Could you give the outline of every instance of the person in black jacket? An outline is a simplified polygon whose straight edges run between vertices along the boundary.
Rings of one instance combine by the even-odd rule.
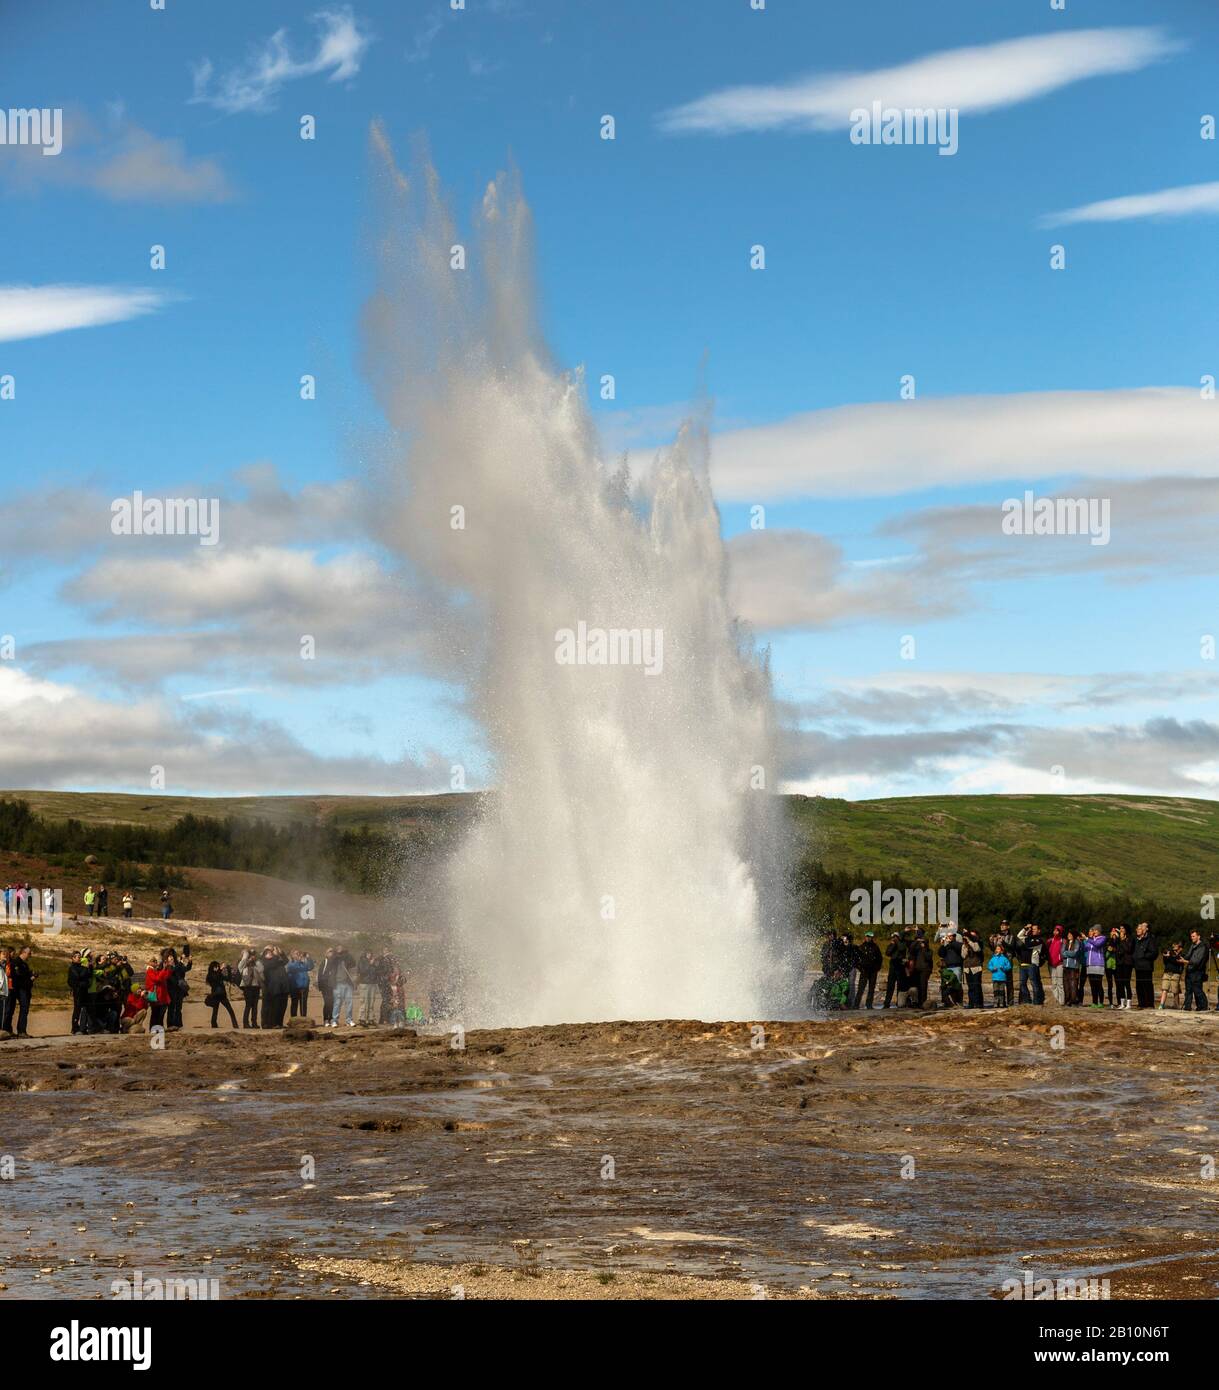
[[[12,956],[9,963],[12,984],[11,993],[11,1030],[18,1036],[27,1036],[27,1024],[32,995],[33,982],[36,977],[29,964],[32,948],[25,946]]]
[[[944,938],[939,949],[941,964],[941,1004],[946,1008],[962,1003],[963,993],[963,954],[961,942],[954,929],[951,933]]]
[[[165,1026],[167,1030],[180,1030],[183,1026],[183,1004],[189,992],[189,986],[186,977],[193,965],[189,943],[183,941],[181,957],[171,946],[162,952],[162,960],[171,972],[168,988],[170,999]]]
[[[918,1007],[925,1008],[928,995],[930,978],[934,965],[934,959],[924,931],[921,927],[916,930],[915,937],[909,956],[913,966],[913,973],[917,979],[918,999]]]
[[[983,946],[976,930],[971,928],[963,929],[961,944],[962,966],[967,992],[966,1008],[984,1009],[982,981],[982,974],[984,963]]]
[[[334,983],[337,949],[331,946],[326,952],[318,971],[317,984],[322,997],[322,1025],[328,1025],[333,1015]]]
[[[1158,956],[1158,945],[1147,922],[1137,924],[1132,950],[1132,958],[1135,980],[1136,1003],[1139,1009],[1154,1009],[1155,1002],[1153,977],[1155,964]]]
[[[884,1009],[892,1007],[895,992],[899,994],[903,987],[904,967],[906,955],[906,946],[898,932],[892,932],[884,955],[888,963]]]
[[[1173,1007],[1180,1008],[1182,1004],[1185,963],[1185,958],[1181,943],[1173,942],[1163,954],[1163,963],[1162,986],[1159,1009],[1164,1011],[1170,996]]]
[[[992,935],[989,940],[990,954],[994,954],[998,945],[1002,944],[1006,955],[1011,959],[1015,960],[1015,933],[1005,919],[1000,924],[997,932]]]
[[[73,953],[67,972],[67,985],[72,997],[71,1033],[76,1034],[82,1031],[81,1024],[81,1013],[85,1005],[91,971],[88,965],[82,964],[80,950]]]
[[[1044,990],[1040,969],[1047,944],[1041,937],[1039,925],[1030,923],[1017,933],[1015,939],[1015,959],[1019,964],[1019,1004],[1044,1005]]]
[[[262,1029],[282,1027],[291,989],[286,967],[286,957],[278,948],[269,947],[264,950],[263,965],[265,979],[263,997]]]
[[[1109,944],[1114,960],[1114,972],[1117,991],[1117,1008],[1124,1010],[1131,1009],[1132,1000],[1131,979],[1134,964],[1133,941],[1125,924],[1120,924]]]
[[[857,1009],[863,1008],[872,1009],[876,982],[883,959],[872,930],[867,930],[864,935],[864,940],[856,949],[857,984],[853,1007]]]
[[[218,1027],[218,1012],[221,1007],[227,1012],[233,1028],[238,1028],[237,1020],[227,994],[227,974],[225,968],[219,961],[214,960],[209,963],[206,976],[206,983],[208,987],[208,993],[204,1000],[205,1005],[209,1005],[211,1009],[211,1028]]]
[[[1205,1012],[1209,1007],[1205,994],[1204,983],[1206,979],[1209,948],[1196,928],[1190,931],[1190,945],[1185,955],[1185,1001],[1182,1009],[1188,1012],[1195,1003],[1198,1010]]]

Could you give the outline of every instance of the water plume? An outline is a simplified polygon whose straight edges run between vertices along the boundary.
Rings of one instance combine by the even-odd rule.
[[[769,671],[728,605],[725,552],[708,478],[706,413],[697,411],[643,477],[632,482],[623,463],[606,462],[584,398],[583,375],[556,370],[538,332],[531,269],[530,215],[514,174],[502,175],[488,186],[468,237],[459,234],[426,158],[408,178],[397,168],[382,131],[374,126],[373,145],[384,207],[377,224],[378,284],[365,312],[366,368],[394,433],[377,495],[382,536],[403,558],[412,580],[443,596],[452,663],[485,738],[494,792],[447,866],[444,895],[458,1015],[470,1027],[676,1017],[753,1020],[792,1013],[797,976],[783,884],[787,853],[782,808],[775,796],[775,733]]]

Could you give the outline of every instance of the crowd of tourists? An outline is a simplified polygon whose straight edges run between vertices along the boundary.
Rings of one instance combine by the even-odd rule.
[[[423,1010],[408,998],[408,975],[398,960],[388,952],[353,955],[342,947],[330,947],[319,964],[306,951],[246,947],[235,962],[212,959],[202,973],[211,1027],[218,1028],[221,1011],[227,1013],[231,1028],[280,1029],[289,1018],[307,1018],[312,989],[321,1002],[321,1022],[327,1027],[386,1025],[399,1028],[423,1019]],[[183,1006],[191,992],[190,976],[196,965],[189,942],[166,948],[149,955],[142,971],[121,951],[84,948],[72,954],[67,971],[72,1033],[118,1033],[141,1028],[175,1030],[183,1027]],[[30,966],[31,947],[0,947],[0,1028],[25,1037],[36,974]],[[242,1001],[242,1018],[239,1025],[229,989]]]
[[[57,891],[50,887],[40,888],[26,881],[7,884],[0,893],[0,921],[17,925],[48,921],[55,916],[57,909]],[[108,917],[110,913],[110,891],[106,884],[89,884],[82,895],[84,915],[90,917]],[[155,910],[142,913],[148,916],[156,915],[167,921],[173,916],[173,905],[170,890],[162,887]],[[121,893],[121,915],[125,918],[133,917],[137,901],[131,888]]]
[[[86,917],[105,917],[109,915],[109,890],[105,884],[97,885],[89,884],[83,895],[83,903]],[[168,888],[161,888],[157,913],[163,920],[169,920],[173,914],[172,898]],[[133,891],[129,889],[123,892],[121,900],[122,914],[123,918],[132,918],[136,901]]]
[[[883,953],[872,929],[857,943],[847,931],[828,935],[821,952],[822,977],[814,987],[815,1003],[831,1009],[927,1008],[932,976],[937,977],[939,1007],[985,1008],[984,972],[989,979],[994,1007],[1005,1008],[1015,1004],[1045,1005],[1048,993],[1056,1004],[1066,1007],[1208,1010],[1205,982],[1212,953],[1219,964],[1219,935],[1206,940],[1200,930],[1192,930],[1186,943],[1175,941],[1161,949],[1148,922],[1109,929],[1096,925],[1082,931],[1057,925],[1045,933],[1039,924],[1026,924],[1018,930],[1005,921],[984,941],[977,930],[943,922],[930,938],[923,926],[891,931]],[[887,965],[883,1003],[875,1003],[880,972]],[[1163,971],[1157,1004],[1155,982],[1157,962]]]
[[[3,919],[14,923],[31,922],[53,914],[55,910],[55,890],[51,888],[39,888],[27,882],[13,882],[4,886],[0,899],[0,908],[3,914]]]

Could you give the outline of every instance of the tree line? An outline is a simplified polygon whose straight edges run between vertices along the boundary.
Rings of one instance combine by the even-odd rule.
[[[86,824],[76,819],[50,820],[33,812],[27,801],[0,798],[0,848],[42,857],[53,865],[78,864],[86,853],[97,857],[96,879],[116,889],[146,885],[186,887],[181,870],[188,867],[239,870],[365,894],[410,891],[412,880],[418,883],[456,824],[385,832],[368,827],[342,828],[326,822],[276,823],[232,817],[219,818],[185,814],[166,827],[119,824]],[[1096,922],[1106,928],[1147,920],[1162,941],[1187,940],[1189,929],[1200,925],[1199,912],[1126,897],[1095,897],[1035,879],[1018,886],[998,880],[976,880],[957,883],[960,925],[975,927],[985,938],[1002,918],[1019,925],[1036,920],[1047,930],[1057,924],[1082,930]],[[865,928],[851,918],[852,893],[879,880],[886,889],[925,891],[931,886],[876,870],[830,868],[815,856],[806,855],[794,866],[792,886],[802,929],[813,934],[845,930],[858,937]],[[886,922],[872,924],[879,935],[893,929]]]
[[[33,812],[28,802],[4,799],[0,801],[0,845],[9,851],[39,856],[60,868],[91,853],[99,862],[95,877],[113,887],[137,886],[150,876],[138,866],[152,864],[159,871],[151,876],[159,883],[183,887],[180,867],[239,870],[282,878],[298,878],[329,887],[367,894],[388,890],[401,863],[431,851],[431,842],[422,831],[412,829],[404,835],[375,832],[365,826],[351,830],[324,823],[277,823],[233,817],[215,818],[185,814],[165,828],[124,824],[86,824],[78,819],[50,820]]]
[[[1133,899],[1127,896],[1097,897],[1035,879],[1019,886],[997,880],[976,880],[934,887],[957,888],[959,911],[958,927],[974,927],[985,941],[1002,919],[1018,927],[1036,921],[1048,933],[1056,924],[1081,931],[1096,923],[1107,930],[1123,923],[1132,927],[1147,920],[1159,942],[1186,941],[1191,928],[1207,929],[1198,910],[1167,906],[1149,899]],[[850,932],[857,940],[867,927],[852,919],[852,893],[880,881],[886,889],[926,891],[933,886],[878,871],[831,869],[814,857],[805,857],[795,872],[795,885],[803,927],[817,936],[830,931]],[[871,924],[878,937],[886,937],[895,927],[881,922]]]

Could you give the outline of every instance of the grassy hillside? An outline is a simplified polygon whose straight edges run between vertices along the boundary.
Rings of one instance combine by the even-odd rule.
[[[229,816],[262,820],[279,825],[329,822],[346,829],[408,827],[451,817],[478,798],[456,794],[427,796],[327,796],[197,797],[162,794],[138,794],[15,790],[0,792],[0,797],[28,802],[33,813],[54,820],[76,819],[85,824],[119,824],[164,827],[180,816],[190,814],[221,819]]]
[[[1019,886],[1042,883],[1095,898],[1129,897],[1197,911],[1202,893],[1219,893],[1219,803],[1181,798],[1105,796],[1015,795],[926,797],[854,802],[799,797],[790,799],[795,822],[814,856],[834,868],[860,871],[861,879],[899,874],[912,881],[947,887],[966,881],[991,880]]]
[[[1045,795],[919,797],[856,802],[804,797],[787,798],[805,852],[832,869],[858,873],[861,882],[885,876],[948,888],[966,881],[995,881],[1016,886],[1039,884],[1078,892],[1090,898],[1128,897],[1196,911],[1201,893],[1219,892],[1219,803],[1185,798]],[[408,833],[447,827],[476,809],[477,797],[456,795],[423,797],[260,797],[220,798],[27,791],[0,793],[29,802],[32,811],[56,821],[72,817],[88,825],[114,824],[165,827],[182,815],[260,819],[279,825],[327,824],[346,830]]]

